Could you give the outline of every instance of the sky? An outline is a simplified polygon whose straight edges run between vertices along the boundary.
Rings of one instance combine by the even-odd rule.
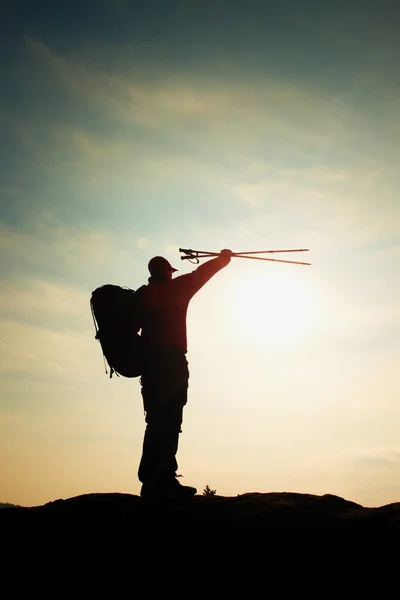
[[[311,261],[312,267],[235,259],[192,299],[188,315],[190,382],[178,457],[183,483],[229,496],[254,491],[335,494],[370,507],[400,501],[400,386],[398,377],[400,345],[400,144],[400,5],[393,0],[359,1],[174,0],[74,0],[64,3],[5,1],[0,10],[0,152],[1,254],[0,279],[0,501],[30,506],[92,492],[140,493],[137,471],[145,426],[139,379],[107,378],[89,307],[91,291],[106,282],[137,288],[148,281],[147,262],[153,255],[165,255],[182,275],[196,266],[180,260],[179,247],[210,251],[229,248],[236,252],[309,247],[310,252],[285,257]]]

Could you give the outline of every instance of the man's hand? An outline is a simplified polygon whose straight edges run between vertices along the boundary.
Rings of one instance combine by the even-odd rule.
[[[222,251],[221,249],[219,256],[224,258],[225,260],[225,264],[227,265],[230,261],[233,254],[233,253],[231,250],[227,249],[223,249]]]

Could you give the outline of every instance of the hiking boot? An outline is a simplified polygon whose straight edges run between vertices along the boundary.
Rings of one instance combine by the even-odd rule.
[[[197,493],[197,489],[190,486],[183,486],[176,478],[171,481],[156,485],[154,485],[143,483],[140,494],[142,498],[191,498]]]

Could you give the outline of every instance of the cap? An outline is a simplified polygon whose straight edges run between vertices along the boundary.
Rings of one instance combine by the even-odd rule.
[[[166,267],[171,268],[172,272],[176,272],[178,270],[172,266],[168,260],[161,256],[156,256],[149,261],[148,266],[149,271],[152,276],[165,272]]]

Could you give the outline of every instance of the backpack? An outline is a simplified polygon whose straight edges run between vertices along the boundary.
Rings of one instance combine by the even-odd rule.
[[[96,332],[95,338],[100,342],[105,362],[105,368],[107,373],[106,361],[110,369],[110,379],[114,374],[130,378],[141,376],[141,338],[139,334],[140,327],[139,322],[139,297],[138,293],[141,288],[135,292],[134,290],[110,284],[106,284],[94,290],[90,300],[91,309]]]

